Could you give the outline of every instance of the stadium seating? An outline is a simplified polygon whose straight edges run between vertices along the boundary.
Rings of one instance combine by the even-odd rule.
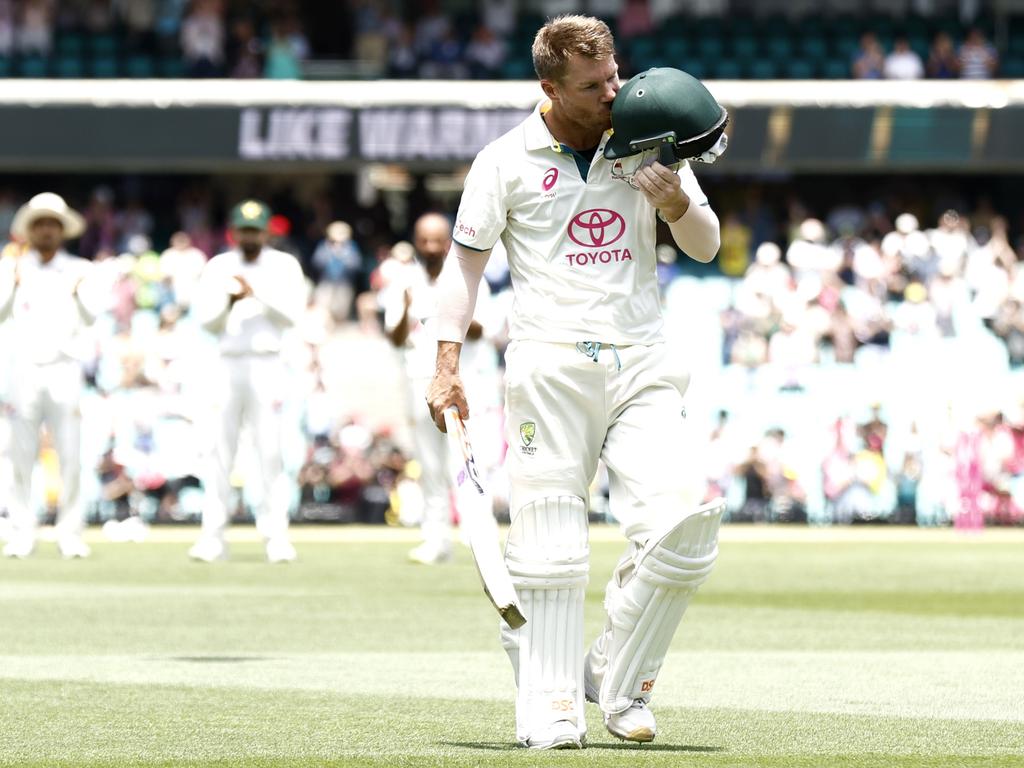
[[[59,57],[55,60],[53,70],[53,76],[60,78],[68,78],[73,79],[82,77],[84,73],[83,61],[80,57],[72,55],[67,55]]]
[[[155,77],[156,69],[154,60],[150,57],[145,55],[137,54],[129,57],[125,60],[124,69],[124,75],[129,78],[136,79],[141,79]]]
[[[969,23],[954,15],[920,16],[866,11],[856,14],[834,14],[825,10],[794,16],[778,15],[700,16],[678,13],[660,21],[652,34],[620,41],[623,58],[633,72],[655,66],[679,66],[692,72],[699,70],[707,77],[792,78],[819,77],[834,79],[849,77],[850,63],[858,49],[861,34],[871,30],[885,49],[890,50],[896,36],[905,36],[916,53],[926,60],[935,35],[946,32],[959,45],[970,26],[979,26],[998,47],[1002,66],[999,77],[1020,78],[1024,56],[1024,14],[1010,15],[1000,24],[998,37],[994,20],[984,15]],[[188,72],[172,38],[161,45],[158,59],[118,26],[113,31],[96,34],[72,28],[56,32],[52,53],[47,57],[10,55],[0,60],[0,78],[11,77],[151,77],[180,78]],[[534,76],[528,53],[536,30],[545,22],[546,16],[533,12],[522,14],[507,42],[510,57],[500,69],[500,76],[510,80]],[[476,25],[476,15],[459,10],[451,19],[465,42]]]
[[[17,60],[17,72],[20,77],[29,78],[44,78],[50,75],[49,59],[38,56],[26,56]]]

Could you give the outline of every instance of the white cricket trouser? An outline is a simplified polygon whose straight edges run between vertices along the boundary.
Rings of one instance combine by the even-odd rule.
[[[451,484],[448,475],[448,449],[445,435],[439,431],[431,418],[424,398],[429,381],[414,378],[410,383],[410,413],[416,458],[420,464],[421,472],[419,481],[424,503],[421,533],[425,542],[438,547],[446,547],[452,543]]]
[[[37,515],[32,503],[32,471],[40,451],[40,427],[44,424],[48,427],[58,456],[63,490],[57,521],[58,538],[79,535],[85,523],[80,495],[81,461],[81,424],[80,403],[82,391],[82,370],[78,361],[62,360],[49,364],[20,366],[11,378],[12,404],[10,457],[13,471],[10,514],[14,535],[33,536],[37,523]]]
[[[509,445],[506,463],[510,479],[512,512],[541,499],[570,495],[588,501],[588,489],[600,458],[606,463],[609,475],[611,509],[627,538],[643,543],[651,532],[676,519],[691,500],[687,496],[682,470],[690,460],[683,401],[689,378],[680,359],[673,359],[665,343],[616,347],[601,345],[596,361],[572,344],[514,341],[506,353],[506,428]]]
[[[441,547],[449,545],[452,539],[452,488],[449,473],[447,437],[439,431],[431,418],[424,399],[431,379],[414,378],[409,381],[409,406],[416,457],[420,464],[422,472],[419,482],[424,499],[424,510],[421,531],[424,541]],[[498,463],[500,452],[500,432],[497,428],[494,409],[490,406],[496,399],[496,395],[487,389],[492,386],[497,390],[497,381],[488,377],[467,377],[465,383],[471,411],[466,426],[479,469],[485,474]]]
[[[260,503],[255,515],[259,530],[267,539],[286,534],[288,524],[288,508],[290,496],[281,456],[282,418],[286,370],[283,362],[277,354],[222,356],[217,370],[210,377],[213,410],[209,412],[214,432],[212,436],[212,460],[206,463],[203,480],[205,495],[202,516],[202,532],[204,536],[222,536],[228,521],[231,498],[230,474],[233,467],[243,426],[248,426],[253,440],[258,461],[256,481],[261,485]]]

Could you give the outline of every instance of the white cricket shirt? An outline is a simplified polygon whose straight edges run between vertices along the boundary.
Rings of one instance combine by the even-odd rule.
[[[0,359],[2,363],[47,364],[69,359],[80,359],[79,340],[84,326],[91,325],[103,307],[100,298],[91,295],[96,289],[89,279],[92,269],[91,262],[59,250],[48,263],[42,263],[37,252],[32,250],[15,259],[8,257],[0,261],[0,322],[11,322],[10,340],[13,359],[4,353]],[[20,286],[14,291],[15,268],[20,276]],[[77,283],[79,287],[77,298],[74,293]]]
[[[515,297],[510,326],[510,339],[560,342],[595,341],[622,345],[651,343],[662,340],[662,319],[656,272],[656,211],[639,191],[610,175],[613,162],[604,158],[603,149],[612,132],[605,132],[584,180],[574,154],[554,140],[542,118],[544,102],[517,127],[485,147],[476,158],[467,177],[452,238],[466,248],[487,251],[500,239],[506,248]],[[691,207],[709,204],[687,162],[679,170],[683,189],[691,199]]]
[[[199,280],[194,310],[199,321],[205,328],[218,336],[220,352],[228,356],[277,353],[281,350],[283,332],[299,323],[305,308],[307,291],[304,276],[297,260],[290,254],[270,248],[264,248],[253,262],[247,262],[237,249],[214,256],[206,265]],[[240,274],[251,286],[254,295],[230,304],[231,279]]]

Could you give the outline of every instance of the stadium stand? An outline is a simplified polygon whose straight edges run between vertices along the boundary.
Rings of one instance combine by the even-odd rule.
[[[74,3],[36,3],[14,0],[0,8],[0,77],[92,77],[369,77],[396,76],[533,78],[528,52],[532,36],[547,15],[561,11],[564,5],[544,2],[519,2],[517,20],[512,27],[485,3],[478,12],[467,12],[463,3],[436,2],[437,14],[425,10],[429,5],[376,2],[350,2],[318,6],[279,1],[256,4],[211,0],[189,3],[92,3],[87,11]],[[1005,14],[963,19],[955,8],[936,2],[934,15],[832,12],[827,1],[812,12],[784,14],[773,9],[776,4],[720,3],[721,15],[666,12],[664,4],[604,2],[601,9],[613,30],[619,30],[624,71],[632,73],[653,66],[676,66],[719,79],[849,78],[861,33],[874,32],[886,54],[891,51],[897,33],[906,37],[921,61],[927,61],[938,35],[949,35],[958,51],[975,27],[992,46],[999,68],[988,75],[1017,78],[1024,69],[1024,16]],[[491,39],[487,67],[439,66],[446,60],[467,65],[480,48],[471,46],[482,27]],[[627,16],[643,8],[648,31]],[[929,76],[956,76],[956,72]]]

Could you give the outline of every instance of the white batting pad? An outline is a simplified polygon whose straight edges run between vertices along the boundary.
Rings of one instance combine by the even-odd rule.
[[[518,688],[516,707],[517,738],[524,742],[534,733],[561,719],[575,723],[581,736],[585,734],[583,676],[583,605],[589,567],[587,516],[583,500],[574,496],[558,496],[533,502],[521,508],[511,523],[506,549],[506,562],[527,621],[525,626],[514,630],[502,624],[502,642],[513,664]]]
[[[629,708],[635,699],[649,701],[667,650],[692,596],[709,575],[718,554],[717,543],[720,519],[724,511],[724,501],[720,499],[705,505],[661,536],[655,536],[641,549],[636,547],[624,558],[607,588],[605,606],[608,613],[608,624],[591,648],[588,657],[588,694],[607,713],[617,713]]]

